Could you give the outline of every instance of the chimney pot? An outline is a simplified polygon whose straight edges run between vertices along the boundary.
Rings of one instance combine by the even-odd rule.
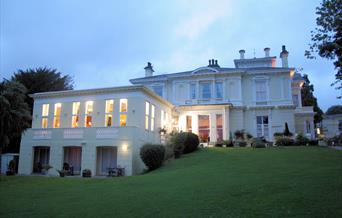
[[[240,59],[244,59],[245,50],[241,49],[243,50],[239,50],[240,55]]]
[[[270,48],[266,47],[265,49],[264,47],[265,57],[269,57],[270,55]]]
[[[288,68],[288,57],[289,53],[286,49],[285,45],[283,45],[282,48],[282,50],[280,54],[280,57],[282,61],[282,67],[284,68]]]
[[[144,68],[145,70],[145,77],[148,77],[153,76],[153,72],[154,72],[152,64],[149,62],[148,62],[146,67]]]

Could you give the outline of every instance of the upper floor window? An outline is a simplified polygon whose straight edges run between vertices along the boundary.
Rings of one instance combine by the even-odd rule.
[[[190,99],[196,99],[196,84],[195,83],[191,83],[190,86]]]
[[[149,111],[150,107],[150,103],[149,102],[145,102],[145,129],[148,130],[149,128],[149,116],[150,112]]]
[[[216,96],[217,99],[222,99],[223,97],[223,82],[215,82],[215,86]]]
[[[92,125],[92,119],[93,105],[93,101],[87,101],[85,104],[85,127],[91,127]]]
[[[120,99],[120,112],[127,112],[127,99]]]
[[[342,120],[339,120],[338,123],[338,130],[341,131],[342,131]]]
[[[58,128],[60,127],[61,113],[61,105],[62,107],[61,103],[56,103],[54,106],[54,115],[53,126],[54,128]]]
[[[113,112],[114,100],[106,100],[105,111],[105,126],[108,127],[112,126],[112,118],[113,114],[112,114]]]
[[[267,85],[266,80],[257,80],[255,81],[256,101],[258,103],[263,103],[267,102]]]
[[[154,131],[154,127],[155,117],[155,107],[152,103],[151,106],[151,131]]]
[[[128,108],[127,110],[128,106],[128,100],[126,99],[120,99],[120,126],[126,126],[127,124],[127,113],[126,115]]]
[[[49,104],[43,104],[42,107],[42,123],[41,127],[44,128],[48,128],[48,122],[49,108]]]
[[[204,83],[200,83],[200,88],[201,98],[204,99],[210,99],[211,97],[211,84],[210,82],[206,82]]]
[[[299,107],[299,103],[298,94],[294,94],[296,95],[292,95],[292,97],[293,103],[295,107]]]
[[[79,126],[80,109],[80,102],[73,102],[72,115],[72,128],[75,128]]]
[[[163,95],[163,86],[161,85],[154,85],[156,86],[152,86],[153,91],[157,94],[162,97]]]

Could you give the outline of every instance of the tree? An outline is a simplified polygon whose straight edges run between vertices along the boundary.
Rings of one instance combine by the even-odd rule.
[[[33,99],[27,95],[40,92],[58,91],[65,90],[69,90],[73,89],[73,82],[72,78],[68,75],[62,76],[56,69],[52,69],[44,67],[45,68],[40,68],[24,70],[20,70],[12,76],[11,80],[21,82],[27,89],[27,94],[26,101],[28,104],[32,114],[33,104]]]
[[[325,114],[327,115],[342,114],[342,105],[336,105],[329,107]]]
[[[25,101],[26,88],[18,82],[6,80],[0,83],[0,137],[0,148],[7,147],[10,143],[12,138],[16,137],[20,137],[22,133],[25,129],[30,127],[30,121],[31,119],[30,110],[27,103]]]
[[[302,106],[313,106],[313,109],[315,113],[314,118],[314,122],[315,124],[321,122],[323,118],[322,119],[323,111],[319,108],[316,97],[315,98],[313,94],[314,90],[314,86],[311,84],[307,74],[305,74],[303,75],[304,83],[302,87],[301,94],[302,102]]]
[[[342,0],[323,0],[320,6],[316,8],[316,13],[318,16],[316,19],[317,28],[313,31],[311,31],[311,37],[312,43],[308,45],[310,46],[310,51],[305,51],[305,56],[308,58],[314,58],[313,53],[318,53],[320,57],[326,58],[330,60],[334,60],[334,65],[337,71],[335,75],[335,81],[331,85],[336,85],[336,89],[342,89],[342,29]],[[342,98],[341,94],[338,98]]]

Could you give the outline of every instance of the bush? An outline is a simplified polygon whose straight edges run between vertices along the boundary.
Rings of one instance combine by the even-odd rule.
[[[151,171],[156,169],[160,167],[162,164],[164,160],[165,154],[165,148],[163,145],[155,144],[146,144],[142,146],[140,150],[140,156],[142,160],[148,168]]]
[[[82,177],[91,177],[91,173],[92,174],[90,169],[84,169],[82,172]]]
[[[291,146],[295,144],[295,141],[294,140],[290,138],[284,137],[285,138],[280,138],[276,139],[276,145],[279,146]]]
[[[223,140],[222,144],[223,142],[223,146],[224,145],[227,147],[233,147],[234,145],[232,140]]]
[[[236,130],[234,133],[235,139],[239,139],[243,140],[244,138],[244,134],[245,134],[244,130]]]
[[[296,137],[296,145],[306,145],[308,144],[310,140],[306,137],[301,134],[298,134]]]
[[[183,153],[185,154],[193,152],[198,149],[199,143],[199,139],[197,135],[193,133],[187,133],[187,136],[184,142],[184,148]]]
[[[318,140],[309,140],[308,144],[311,146],[318,146]]]
[[[223,147],[223,141],[218,141],[220,142],[216,142],[214,146],[217,147]]]
[[[166,160],[170,159],[174,157],[174,148],[173,144],[169,143],[167,143],[165,147],[165,155],[164,160]]]
[[[254,148],[265,148],[266,146],[266,145],[265,141],[261,138],[253,138],[252,141],[251,146]]]
[[[246,147],[247,146],[247,142],[243,141],[235,141],[236,146],[242,147]]]
[[[178,158],[181,154],[185,153],[184,154],[190,153],[194,151],[198,148],[199,144],[199,139],[197,135],[193,133],[183,132],[179,132],[181,133],[177,133],[171,137],[171,144],[173,145],[174,149],[175,158]]]

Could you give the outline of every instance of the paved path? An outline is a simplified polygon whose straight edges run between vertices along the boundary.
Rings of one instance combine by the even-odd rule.
[[[332,148],[338,150],[342,150],[342,146],[329,146]]]

